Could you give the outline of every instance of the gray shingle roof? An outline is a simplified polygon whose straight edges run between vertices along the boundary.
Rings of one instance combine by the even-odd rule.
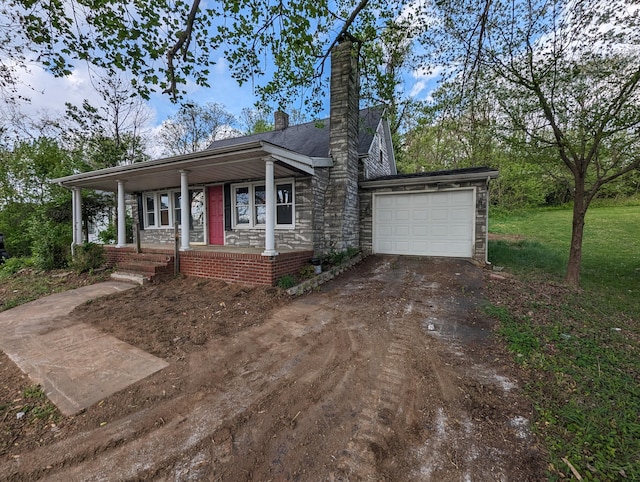
[[[311,157],[329,157],[329,142],[330,122],[328,118],[322,120],[288,127],[284,130],[267,132],[215,141],[210,144],[207,150],[215,149],[223,147],[230,147],[256,141],[265,141],[288,150]],[[373,107],[360,110],[360,131],[358,149],[358,153],[362,155],[367,154],[383,113],[383,107]]]
[[[496,169],[482,166],[476,167],[454,169],[434,171],[410,173],[408,174],[401,174],[385,176],[382,176],[375,178],[369,180],[371,181],[392,180],[397,179],[412,179],[444,176],[467,175],[476,174],[480,175],[496,171]]]

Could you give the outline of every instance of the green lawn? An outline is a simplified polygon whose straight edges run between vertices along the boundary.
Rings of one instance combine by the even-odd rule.
[[[587,214],[584,232],[581,287],[590,290],[603,290],[623,303],[627,300],[635,301],[640,295],[640,206],[618,206],[614,207],[591,207]],[[517,243],[490,242],[489,259],[495,264],[508,265],[517,272],[525,272],[535,269],[561,278],[564,274],[570,246],[572,213],[570,209],[530,210],[511,215],[490,216],[490,233],[524,236],[523,240]]]
[[[490,232],[503,235],[504,240],[489,242],[489,260],[517,275],[524,285],[507,289],[508,299],[487,306],[487,312],[500,320],[500,332],[530,381],[526,389],[536,408],[534,426],[549,452],[549,479],[558,480],[573,476],[565,460],[570,462],[585,480],[640,480],[640,206],[595,207],[588,211],[583,250],[582,290],[575,290],[562,284],[570,240],[571,210],[534,210],[490,217]]]

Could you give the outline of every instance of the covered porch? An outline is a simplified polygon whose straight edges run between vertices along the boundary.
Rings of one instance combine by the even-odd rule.
[[[143,244],[139,253],[135,246],[126,244],[126,194],[137,196],[139,219],[147,234],[179,230],[179,272],[183,274],[253,284],[275,284],[280,276],[298,271],[313,255],[312,245],[278,247],[276,243],[276,228],[283,232],[280,222],[276,227],[281,207],[276,199],[283,182],[288,182],[289,194],[295,192],[295,183],[312,178],[317,167],[329,167],[332,163],[331,158],[314,158],[288,150],[265,141],[252,141],[190,154],[111,168],[56,179],[52,181],[72,191],[73,246],[83,244],[82,219],[82,189],[115,192],[117,201],[117,244],[105,246],[109,265],[116,266],[138,254],[175,256],[173,241],[163,244]],[[251,223],[253,238],[251,247],[225,246],[229,234],[250,233],[241,223],[240,203],[229,200],[229,187],[237,183],[251,183],[262,186],[260,201],[261,224]],[[195,188],[201,195],[200,201],[206,222],[205,237],[194,242],[192,229],[194,214],[191,200]],[[288,231],[295,235],[297,227],[293,220]],[[172,204],[166,209],[162,202],[168,196]],[[146,203],[148,199],[157,202],[150,210]],[[223,235],[215,235],[216,230]]]

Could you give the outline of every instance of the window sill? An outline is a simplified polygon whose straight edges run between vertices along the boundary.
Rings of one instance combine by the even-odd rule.
[[[264,225],[251,226],[243,225],[234,225],[231,229],[240,231],[247,230],[260,230],[264,231],[267,227]],[[295,230],[295,225],[276,225],[274,230]]]

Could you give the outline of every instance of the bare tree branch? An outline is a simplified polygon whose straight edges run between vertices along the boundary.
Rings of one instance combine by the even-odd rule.
[[[185,47],[183,54],[183,58],[186,58],[186,54],[190,43],[194,24],[198,11],[200,3],[200,0],[193,0],[190,12],[187,18],[184,31],[181,33],[176,43],[167,53],[167,57],[170,85],[162,92],[171,94],[175,100],[177,93],[177,81],[175,77],[175,73],[174,58],[181,48]]]

